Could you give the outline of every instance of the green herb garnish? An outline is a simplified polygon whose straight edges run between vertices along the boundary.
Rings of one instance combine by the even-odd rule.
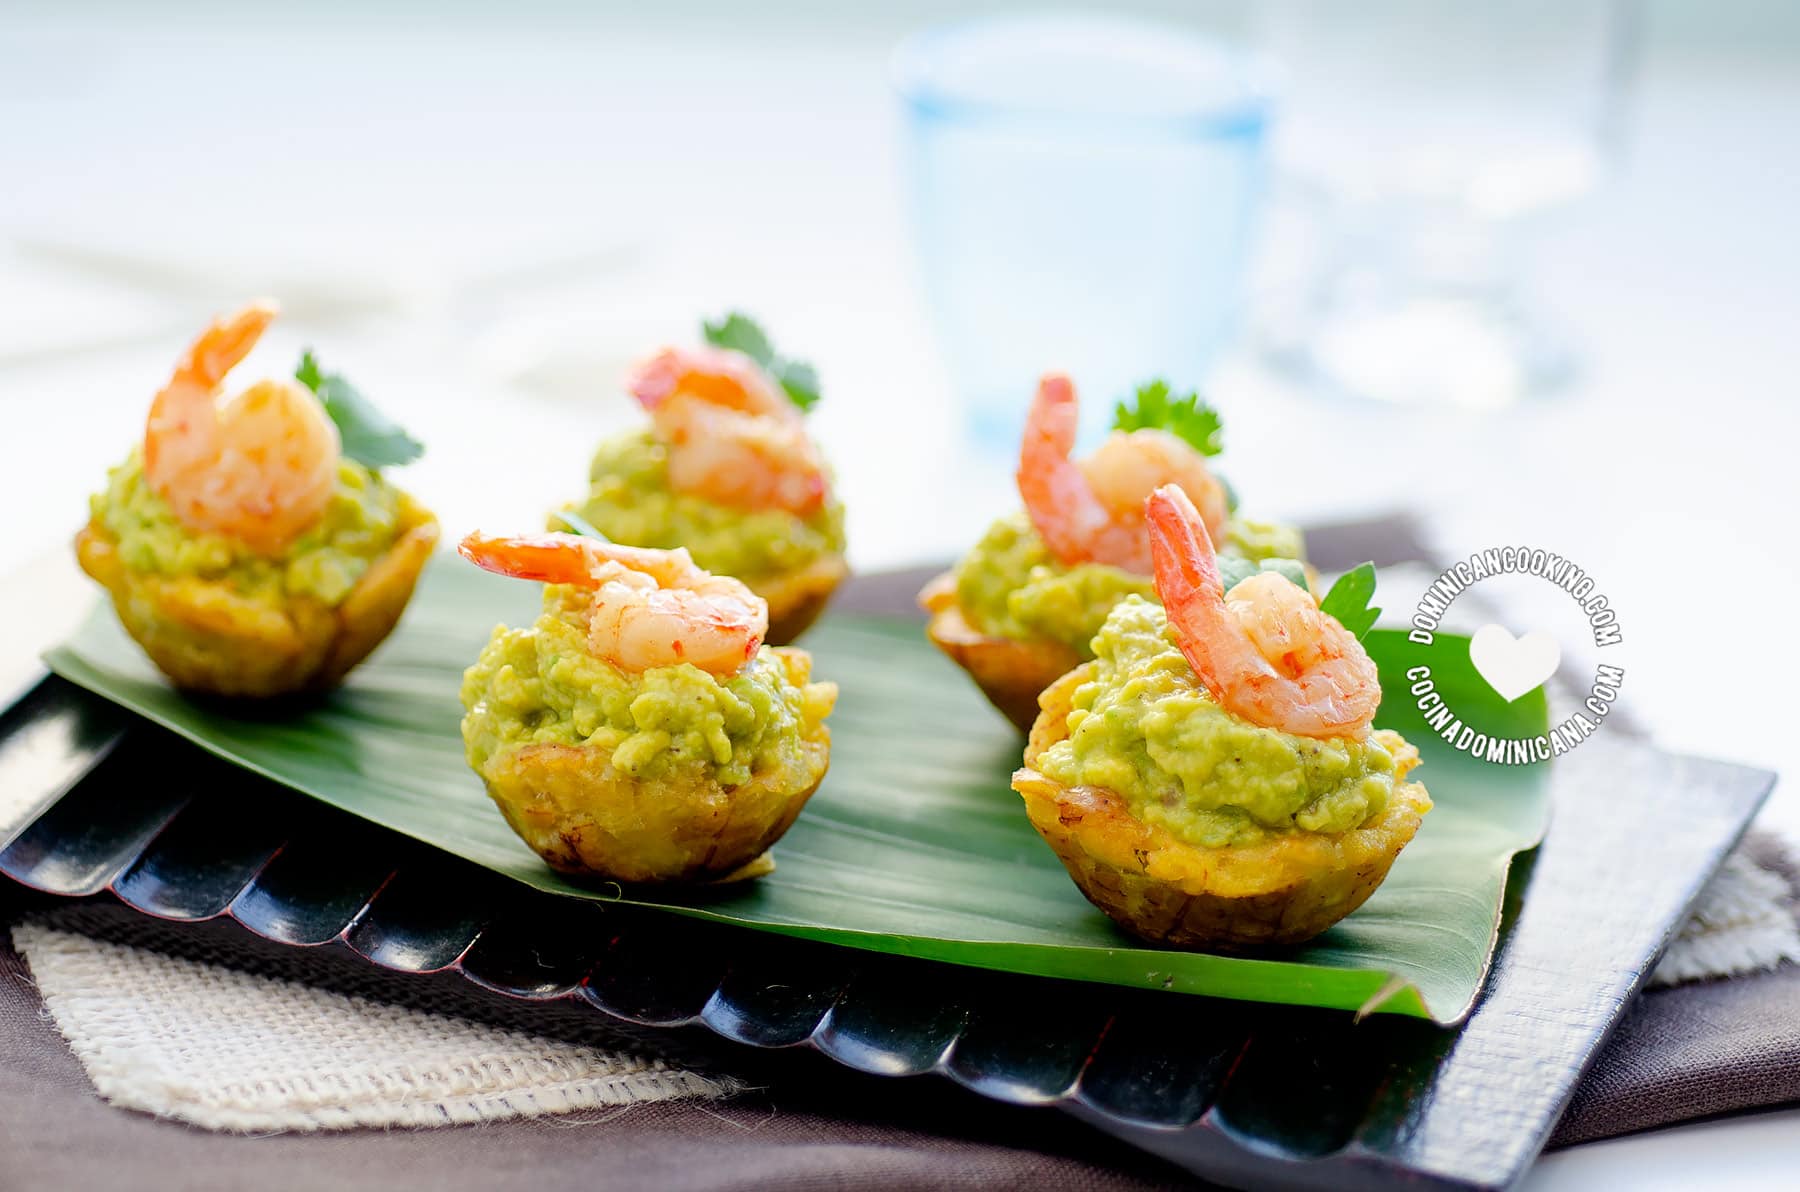
[[[567,526],[579,535],[603,542],[612,541],[583,517],[572,510],[560,510],[554,515]]]
[[[804,412],[809,412],[821,397],[817,373],[810,364],[781,357],[775,351],[767,335],[755,321],[740,312],[731,312],[722,321],[703,321],[703,336],[712,345],[741,352],[748,356],[777,380],[791,401]]]
[[[1370,631],[1382,610],[1370,605],[1376,586],[1376,572],[1372,562],[1366,562],[1340,576],[1320,603],[1321,610],[1332,616],[1360,640]]]
[[[403,465],[414,461],[422,454],[424,446],[383,414],[340,374],[322,373],[310,349],[304,352],[294,377],[315,393],[339,432],[343,454],[372,469]]]
[[[1113,427],[1117,430],[1159,429],[1175,435],[1206,456],[1216,455],[1223,449],[1220,441],[1222,425],[1219,414],[1194,391],[1173,398],[1168,382],[1158,379],[1139,386],[1131,400],[1116,403]]]

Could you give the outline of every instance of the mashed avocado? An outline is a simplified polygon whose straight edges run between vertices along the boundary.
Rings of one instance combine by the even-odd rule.
[[[1374,738],[1317,740],[1256,726],[1225,711],[1210,698],[1171,639],[1163,609],[1143,599],[1129,597],[1113,609],[1093,643],[1097,661],[1094,677],[1076,690],[1068,719],[1069,737],[1046,750],[1035,765],[1042,774],[1067,786],[1086,785],[1108,788],[1125,800],[1135,818],[1163,827],[1188,844],[1209,848],[1251,843],[1277,832],[1339,833],[1362,826],[1382,814],[1397,783],[1394,756]]]
[[[1090,643],[1114,606],[1128,594],[1155,600],[1151,580],[1104,564],[1063,565],[1054,557],[1022,511],[996,521],[955,568],[957,602],[970,625],[983,634],[1019,640],[1050,639],[1074,648],[1085,659],[1094,657]],[[1303,571],[1282,564],[1303,558],[1300,531],[1270,523],[1249,522],[1234,517],[1229,521],[1221,561],[1228,586],[1256,571],[1251,563],[1275,568],[1304,585]]]
[[[338,487],[318,525],[295,539],[278,558],[260,555],[227,536],[190,530],[179,522],[166,502],[145,481],[139,454],[135,449],[125,462],[109,471],[107,487],[89,500],[92,518],[117,542],[118,557],[129,571],[173,577],[191,575],[227,585],[240,596],[277,607],[289,596],[307,595],[332,608],[344,600],[373,561],[392,548],[400,532],[400,493],[377,474],[351,459],[340,460]]]
[[[590,494],[576,510],[606,536],[621,544],[668,549],[686,546],[699,566],[716,573],[737,576],[755,588],[757,579],[801,570],[823,557],[840,554],[845,546],[843,506],[831,497],[819,511],[806,519],[780,509],[747,510],[715,504],[695,496],[671,491],[667,481],[667,448],[647,429],[601,443],[590,466]]]
[[[1299,528],[1279,523],[1249,520],[1234,515],[1228,520],[1226,540],[1221,552],[1255,562],[1285,559],[1302,561],[1305,557],[1303,536]]]
[[[479,773],[496,754],[532,744],[588,745],[610,750],[614,767],[637,778],[656,779],[681,766],[710,767],[720,785],[729,788],[769,769],[802,769],[802,737],[828,713],[836,695],[834,685],[796,681],[781,654],[764,647],[736,676],[721,680],[691,665],[656,668],[634,675],[592,655],[587,648],[589,594],[568,586],[546,586],[543,612],[529,628],[499,627],[463,680],[461,698],[466,711],[462,731],[469,761]]]

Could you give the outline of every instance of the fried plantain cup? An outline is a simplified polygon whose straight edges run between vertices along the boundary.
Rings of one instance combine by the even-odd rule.
[[[706,882],[756,876],[774,868],[766,852],[787,831],[824,778],[829,764],[830,732],[822,720],[807,724],[786,763],[762,767],[746,782],[729,787],[720,783],[714,767],[696,761],[648,781],[615,768],[612,750],[590,745],[528,744],[496,754],[478,770],[488,792],[514,830],[552,868],[575,877],[630,883]],[[804,650],[772,648],[793,680],[803,685],[811,676],[811,660]]]
[[[930,615],[927,625],[927,638],[968,673],[989,700],[1024,734],[1030,733],[1038,713],[1040,693],[1082,663],[1081,655],[1065,644],[1047,639],[1023,640],[985,635],[972,627],[957,601],[954,573],[947,572],[934,578],[920,593],[919,602]]]
[[[1150,943],[1187,949],[1233,952],[1296,944],[1312,938],[1357,909],[1383,881],[1401,850],[1413,837],[1432,802],[1421,783],[1397,782],[1387,806],[1375,821],[1337,835],[1292,831],[1249,845],[1201,849],[1133,816],[1124,800],[1108,789],[1089,786],[1066,787],[1032,768],[1045,751],[1068,735],[1067,722],[1074,690],[1091,677],[1092,663],[1062,677],[1045,691],[1025,753],[1025,765],[1012,777],[1034,827],[1055,851],[1086,898],[1126,930]],[[1398,779],[1418,765],[1418,751],[1395,733],[1381,729],[1375,735],[1394,755]]]
[[[805,567],[786,573],[743,581],[768,603],[769,628],[764,641],[773,646],[784,646],[795,640],[811,626],[823,612],[837,589],[849,575],[849,566],[841,554],[833,554],[818,559]]]
[[[125,628],[176,687],[191,692],[237,698],[266,698],[333,687],[380,644],[394,628],[439,537],[438,523],[431,513],[404,493],[399,496],[397,535],[389,550],[374,560],[342,602],[333,606],[306,595],[288,595],[279,607],[251,600],[222,582],[191,575],[169,576],[131,570],[121,559],[117,541],[98,520],[91,521],[76,535],[76,552],[83,570],[107,590]]]

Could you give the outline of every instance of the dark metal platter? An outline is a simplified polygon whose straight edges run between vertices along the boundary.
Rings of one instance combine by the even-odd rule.
[[[1769,793],[1773,774],[1662,753],[1602,732],[1553,767],[1553,824],[1544,846],[1514,863],[1493,974],[1473,1014],[1456,1030],[1416,1020],[1260,1005],[1013,975],[889,956],[540,893],[237,769],[65,681],[49,677],[0,717],[0,792],[38,810],[0,845],[0,873],[30,889],[67,899],[115,898],[134,911],[176,923],[234,923],[288,952],[443,980],[564,1011],[585,1006],[647,1028],[701,1027],[749,1047],[812,1049],[854,1070],[892,1077],[937,1073],[998,1102],[1054,1107],[1216,1182],[1263,1187],[1502,1187],[1516,1180],[1541,1148],[1580,1077],[1700,890]],[[871,589],[856,604],[871,612],[900,602]],[[885,587],[916,591],[915,576]]]

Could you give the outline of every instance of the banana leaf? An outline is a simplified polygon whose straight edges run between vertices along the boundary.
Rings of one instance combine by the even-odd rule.
[[[430,566],[400,630],[341,690],[275,717],[187,700],[164,683],[103,605],[46,660],[57,673],[259,774],[537,888],[563,895],[666,907],[671,912],[844,945],[1002,970],[1237,999],[1396,1013],[1453,1022],[1468,1012],[1493,954],[1510,859],[1540,839],[1548,812],[1546,766],[1511,767],[1474,760],[1437,741],[1410,704],[1404,671],[1419,651],[1399,633],[1377,630],[1366,639],[1385,681],[1382,722],[1420,745],[1426,761],[1418,772],[1437,804],[1381,889],[1357,912],[1307,945],[1259,959],[1153,949],[1130,938],[1086,902],[1030,825],[1008,779],[1020,760],[1021,740],[910,620],[845,614],[829,617],[806,638],[819,676],[841,684],[830,774],[779,846],[773,875],[696,895],[576,885],[548,868],[508,829],[464,760],[459,730],[459,679],[495,624],[527,622],[537,611],[537,586],[487,575],[449,556]],[[1546,713],[1541,691],[1507,706],[1469,668],[1465,648],[1441,637],[1431,659],[1435,681],[1458,711],[1479,708],[1486,728],[1525,737],[1545,730]]]

